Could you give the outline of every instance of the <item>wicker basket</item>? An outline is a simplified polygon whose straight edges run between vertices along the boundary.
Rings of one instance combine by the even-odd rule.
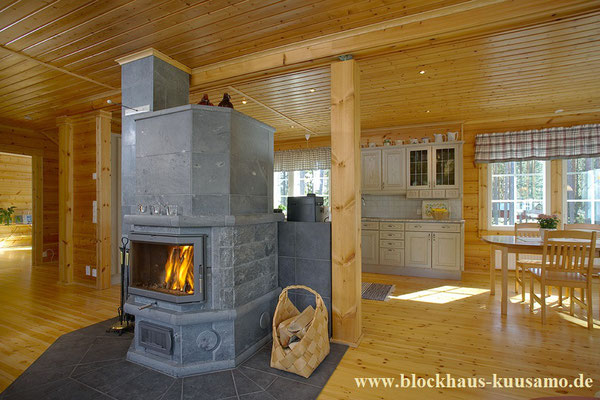
[[[273,320],[273,342],[270,366],[308,378],[330,352],[328,329],[328,312],[320,295],[311,288],[300,285],[294,285],[284,288],[281,292]],[[316,306],[313,320],[304,337],[291,349],[284,349],[279,340],[277,328],[281,322],[300,314],[298,310],[288,298],[288,291],[294,289],[302,289],[314,294]]]

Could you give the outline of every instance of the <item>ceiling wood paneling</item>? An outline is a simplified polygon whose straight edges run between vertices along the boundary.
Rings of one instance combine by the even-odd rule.
[[[194,70],[194,86],[189,100],[196,103],[205,91],[216,104],[230,85],[240,92],[231,93],[237,109],[277,128],[277,140],[303,138],[307,131],[329,136],[330,83],[329,62],[346,49],[354,49],[361,69],[362,125],[364,129],[449,120],[477,120],[530,114],[547,115],[560,108],[566,111],[598,109],[600,75],[600,2],[580,0],[545,1],[471,0],[234,0],[11,0],[0,3],[0,120],[38,129],[53,127],[56,116],[101,108],[118,112],[119,107],[106,105],[106,98],[119,102],[120,66],[113,60],[152,46]],[[204,85],[197,80],[216,71],[234,78]],[[261,62],[272,54],[281,71]],[[242,104],[242,93],[258,101]],[[241,77],[250,64],[256,71]],[[243,64],[230,64],[231,60],[244,60]]]

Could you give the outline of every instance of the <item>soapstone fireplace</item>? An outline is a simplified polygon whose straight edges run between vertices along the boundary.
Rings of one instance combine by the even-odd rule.
[[[174,205],[179,209],[175,215],[130,213],[124,217],[130,241],[129,294],[124,311],[135,316],[135,337],[127,356],[129,360],[178,377],[234,367],[252,354],[270,339],[271,319],[279,294],[277,266],[277,223],[283,216],[272,212],[273,146],[273,128],[232,109],[194,105],[187,105],[135,115],[135,203],[167,210]]]

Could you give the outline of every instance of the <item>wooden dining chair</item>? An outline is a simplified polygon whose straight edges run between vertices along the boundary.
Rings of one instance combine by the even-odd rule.
[[[575,230],[594,231],[599,231],[600,233],[600,224],[581,224],[575,223],[577,224],[564,224],[564,230]]]
[[[522,300],[525,303],[526,281],[526,276],[527,270],[531,267],[539,266],[542,260],[530,259],[523,259],[520,257],[521,253],[515,253],[515,292],[519,294],[519,287],[521,288]],[[514,237],[540,237],[539,225],[536,223],[515,223],[514,228]]]
[[[593,329],[592,297],[592,261],[595,255],[595,250],[597,233],[580,231],[550,231],[546,232],[543,249],[542,261],[539,267],[529,268],[531,278],[530,283],[530,311],[533,312],[535,302],[540,303],[542,324],[546,324],[546,300],[545,291],[547,286],[570,287],[570,314],[573,315],[575,303],[587,310],[588,329]],[[540,297],[535,294],[535,281],[540,283]],[[576,288],[581,289],[581,298],[576,297]]]

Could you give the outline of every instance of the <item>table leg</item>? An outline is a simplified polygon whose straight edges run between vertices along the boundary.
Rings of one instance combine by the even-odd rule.
[[[490,248],[490,295],[495,295],[495,255],[496,247],[492,245]]]
[[[501,264],[502,272],[502,286],[501,309],[501,315],[507,315],[508,293],[508,247],[502,247],[502,266]]]

